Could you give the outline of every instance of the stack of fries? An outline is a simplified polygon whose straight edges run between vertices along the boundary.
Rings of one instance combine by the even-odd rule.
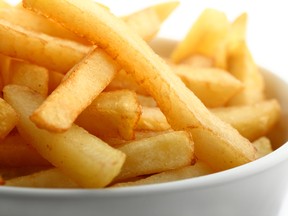
[[[1,3],[0,14],[0,57],[1,87],[4,96],[0,100],[1,117],[0,132],[0,184],[10,186],[61,188],[97,188],[126,186],[148,184],[179,180],[205,175],[243,165],[267,154],[272,151],[272,145],[267,135],[280,118],[280,106],[277,100],[266,98],[264,80],[246,45],[245,36],[247,17],[245,12],[231,23],[223,12],[212,9],[204,10],[186,35],[166,57],[157,55],[149,45],[149,41],[155,37],[162,24],[178,5],[177,1],[154,5],[124,17],[117,17],[110,12],[109,8],[90,0],[25,0],[15,7]]]

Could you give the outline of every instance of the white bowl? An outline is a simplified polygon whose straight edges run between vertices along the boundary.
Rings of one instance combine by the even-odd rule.
[[[111,216],[128,216],[133,215],[142,216],[176,216],[192,215],[203,216],[244,216],[274,216],[278,215],[283,198],[287,191],[288,185],[288,144],[286,143],[270,154],[253,162],[225,171],[201,177],[162,184],[100,190],[68,189],[40,189],[9,187],[0,187],[0,216],[48,216],[53,215],[66,216],[88,216],[92,215]],[[287,140],[288,136],[288,84],[281,78],[272,73],[262,69],[267,85],[269,97],[277,97],[283,109],[281,120],[278,126],[281,131],[281,140]],[[158,42],[152,43],[155,49],[160,52],[159,47],[166,48],[165,52],[171,48],[173,43],[161,39],[162,46],[155,46]]]

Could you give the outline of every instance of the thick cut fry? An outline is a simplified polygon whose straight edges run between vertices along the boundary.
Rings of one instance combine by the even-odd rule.
[[[149,177],[134,181],[118,183],[117,183],[111,186],[114,187],[122,187],[142,185],[152,184],[168,182],[181,180],[185,179],[194,178],[200,176],[207,175],[213,173],[213,172],[210,167],[209,167],[205,164],[203,162],[197,161],[194,165],[188,166],[181,168],[173,170],[166,171],[149,176]]]
[[[154,53],[148,45],[122,21],[118,19],[93,1],[59,0],[43,1],[45,0],[23,0],[24,7],[34,10],[56,20],[63,25],[74,32],[79,34],[101,47],[121,64],[126,71],[132,74],[139,84],[143,86],[155,100],[165,115],[172,128],[178,130],[186,130],[192,133],[195,144],[195,150],[197,157],[209,165],[216,170],[222,170],[241,165],[251,161],[255,159],[255,150],[251,143],[240,135],[236,129],[212,115],[196,96],[195,96],[173,72],[158,55]],[[65,13],[61,12],[65,9]]]
[[[171,132],[148,138],[140,140],[130,142],[116,149],[120,150],[126,154],[126,160],[119,175],[116,178],[116,182],[117,181],[137,176],[156,173],[178,168],[185,166],[191,165],[193,161],[194,157],[193,152],[193,144],[190,139],[188,133],[181,131],[177,132]]]
[[[50,69],[65,73],[69,70],[85,56],[89,51],[88,47],[72,41],[54,37],[27,30],[20,26],[14,25],[6,21],[7,20],[0,19],[0,37],[5,39],[0,41],[0,53],[9,56],[22,59],[35,64],[46,67]]]
[[[5,185],[8,186],[24,187],[41,188],[79,188],[79,186],[72,180],[68,177],[63,174],[59,169],[55,168],[53,169],[49,169],[30,174],[31,175],[22,176],[5,181]]]
[[[42,157],[30,146],[23,139],[17,132],[16,134],[12,134],[7,136],[1,143],[0,141],[0,166],[20,167],[29,166],[46,166],[50,165],[50,163]]]
[[[256,149],[256,158],[260,158],[272,152],[273,150],[270,140],[266,137],[260,137],[260,138],[254,141],[253,144],[253,145]]]
[[[120,90],[117,91],[102,93],[80,114],[76,120],[76,124],[77,124],[98,137],[105,138],[110,137],[122,137],[123,139],[130,140],[134,138],[134,130],[139,119],[141,114],[141,110],[135,93],[127,90]]]
[[[183,65],[172,65],[172,67],[175,72],[181,79],[190,90],[193,91],[196,96],[208,107],[215,107],[224,106],[234,95],[240,91],[243,87],[242,83],[226,71],[216,68],[197,68],[189,66]]]
[[[74,125],[66,132],[58,134],[39,129],[30,121],[29,117],[36,108],[43,102],[44,98],[40,95],[36,93],[24,86],[9,85],[4,88],[4,97],[18,113],[20,118],[17,128],[21,136],[38,151],[41,156],[47,160],[53,165],[57,167],[73,180],[83,187],[96,188],[103,187],[110,183],[115,176],[119,173],[125,159],[125,155],[118,150],[114,149],[99,139],[78,126]]]
[[[251,104],[256,103],[265,99],[264,89],[265,87],[264,79],[263,78],[258,67],[254,61],[245,41],[241,41],[232,45],[231,45],[229,54],[228,59],[228,71],[243,83],[244,88],[239,92],[229,101],[229,105],[240,105]]]
[[[185,37],[175,49],[171,55],[171,60],[176,63],[177,63],[193,54],[200,54],[209,57],[213,60],[215,66],[217,67],[226,68],[226,40],[230,24],[225,14],[222,12],[212,9],[205,9],[190,29]]]
[[[96,47],[96,51],[92,51],[80,62],[67,73],[60,85],[52,92],[39,108],[38,107],[32,115],[31,120],[40,128],[44,128],[50,131],[61,132],[69,129],[78,116],[105,88],[111,81],[119,69],[119,68],[107,54],[102,51],[98,51]]]
[[[10,66],[10,72],[12,75],[11,81],[10,83],[12,84],[23,85],[28,87],[42,95],[46,97],[48,93],[48,91],[49,73],[47,69],[42,67],[25,62],[20,61],[12,60]]]
[[[18,121],[18,116],[16,112],[6,101],[1,98],[0,99],[0,139],[4,139],[9,133],[16,125]]]
[[[179,4],[179,2],[174,1],[176,2],[167,2],[152,6],[129,15],[122,18],[128,26],[134,30],[140,37],[147,41],[151,40],[156,34],[159,30],[163,21],[167,20],[166,19],[171,13]]]
[[[243,13],[239,15],[232,23],[229,30],[227,40],[227,44],[228,54],[226,55],[229,55],[231,46],[233,46],[233,44],[240,42],[238,41],[242,41],[246,40],[246,36],[247,20],[247,13]]]
[[[261,102],[252,105],[240,106],[235,106],[227,107],[212,109],[212,112],[221,119],[226,122],[230,124],[238,130],[240,134],[241,134],[248,139],[252,141],[268,133],[275,125],[279,121],[280,115],[280,105],[278,101],[274,99]]]

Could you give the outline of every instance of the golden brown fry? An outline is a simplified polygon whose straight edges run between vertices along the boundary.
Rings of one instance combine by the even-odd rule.
[[[18,116],[14,109],[4,100],[1,97],[0,99],[0,140],[5,138],[9,133],[16,125],[18,121]]]
[[[13,178],[9,180],[5,181],[5,185],[8,186],[24,187],[41,188],[79,188],[79,186],[72,180],[68,177],[63,174],[59,169],[55,168],[53,169],[49,169],[37,172],[24,176]]]
[[[173,2],[167,2],[161,3],[157,5],[152,6],[136,12],[127,16],[123,17],[122,18],[128,26],[132,29],[142,38],[147,41],[151,40],[157,33],[159,30],[162,24],[166,19],[179,4],[179,2],[175,1]]]
[[[217,107],[226,105],[229,100],[236,94],[241,91],[243,87],[242,83],[226,71],[221,69],[215,68],[197,68],[185,65],[171,65],[176,74],[178,75],[185,84],[207,107]]]
[[[111,186],[114,187],[122,187],[142,185],[152,184],[168,182],[181,180],[185,179],[194,178],[200,176],[207,175],[213,173],[213,172],[210,167],[209,167],[205,164],[202,162],[198,161],[193,165],[184,167],[173,170],[166,171],[149,176],[150,177],[143,178],[139,180],[126,182],[118,183],[117,183]]]
[[[104,138],[119,137],[123,139],[128,140],[134,139],[134,130],[141,114],[141,109],[134,92],[126,90],[117,91],[102,93],[80,114],[76,120],[76,124],[77,124],[98,137]]]
[[[0,45],[0,53],[15,58],[19,58],[38,65],[46,67],[50,69],[65,73],[73,67],[77,63],[88,53],[89,49],[88,47],[72,41],[54,37],[48,35],[42,34],[24,29],[23,27],[12,24],[5,20],[0,19],[0,37],[6,39]]]
[[[256,103],[265,99],[264,89],[265,85],[263,77],[250,52],[245,41],[240,41],[230,46],[230,50],[227,62],[228,62],[228,71],[243,83],[244,87],[242,91],[238,92],[229,102],[229,105],[243,105]]]
[[[238,130],[240,134],[241,134],[248,139],[252,141],[268,133],[275,125],[279,121],[281,109],[278,101],[274,99],[256,103],[252,105],[235,106],[212,109],[211,111],[217,116],[224,121],[230,124]]]
[[[233,21],[230,27],[227,38],[227,44],[228,54],[226,55],[229,55],[231,47],[232,46],[233,48],[233,44],[237,43],[240,41],[245,41],[246,39],[247,20],[247,13],[242,13]]]
[[[110,183],[115,176],[119,173],[125,159],[125,155],[118,150],[114,149],[101,140],[79,127],[74,125],[67,131],[63,133],[52,133],[38,128],[30,121],[29,117],[36,108],[43,102],[44,98],[28,88],[24,86],[9,85],[4,88],[4,97],[18,113],[20,118],[17,128],[21,136],[35,148],[43,158],[47,159],[52,164],[57,167],[73,180],[83,187],[92,188],[96,188],[103,187]]]
[[[92,1],[81,2],[74,0],[65,1],[61,0],[42,1],[36,0],[23,0],[24,7],[28,8],[43,14],[57,21],[75,33],[82,35],[90,41],[98,45],[119,62],[121,66],[135,78],[153,97],[165,115],[168,121],[174,129],[179,130],[183,129],[192,133],[195,144],[195,150],[197,157],[205,162],[216,170],[222,170],[241,165],[251,161],[255,159],[255,150],[251,143],[240,135],[236,129],[211,114],[201,102],[183,83],[171,70],[159,56],[155,54],[147,44],[122,21],[118,19],[106,10]],[[225,33],[226,23],[223,28]],[[208,49],[215,51],[215,46],[213,49]],[[65,9],[65,13],[61,12]]]
[[[190,139],[188,133],[181,131],[176,132],[170,132],[156,136],[130,142],[116,149],[118,149],[126,154],[126,160],[119,175],[116,177],[116,181],[142,175],[151,174],[187,166],[192,164],[194,158],[193,149],[193,144]]]
[[[226,39],[228,32],[229,26],[230,24],[225,14],[222,12],[210,8],[205,10],[204,10],[190,29],[185,37],[174,50],[171,55],[171,60],[176,63],[177,63],[193,54],[199,54],[204,55],[212,59],[216,67],[225,68],[226,66]]]
[[[102,51],[98,50],[91,51],[87,56],[68,72],[61,83],[35,111],[31,116],[31,120],[40,128],[44,128],[50,131],[61,132],[69,129],[78,116],[103,90],[111,81],[119,69],[118,65],[113,63],[111,58]]]
[[[25,62],[20,61],[12,60],[10,66],[10,72],[12,75],[11,81],[10,83],[12,84],[23,85],[28,87],[42,95],[46,97],[48,93],[48,91],[49,73],[47,69],[42,67]]]
[[[1,143],[0,141],[0,166],[20,167],[31,166],[46,166],[50,165],[50,163],[42,157],[25,141],[24,140],[17,132],[16,134],[12,134],[7,136]]]

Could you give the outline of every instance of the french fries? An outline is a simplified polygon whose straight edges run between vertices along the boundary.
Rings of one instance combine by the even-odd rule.
[[[189,131],[193,136],[195,143],[195,150],[197,157],[201,159],[217,170],[222,170],[237,166],[251,161],[255,159],[255,151],[251,143],[240,135],[236,130],[210,113],[195,95],[189,90],[185,86],[181,81],[164,62],[159,56],[155,54],[143,40],[126,26],[125,23],[118,19],[102,7],[92,1],[79,2],[74,0],[68,1],[49,1],[49,3],[44,1],[35,1],[23,0],[24,7],[33,10],[57,21],[75,33],[83,36],[93,43],[102,48],[124,68],[128,72],[132,74],[135,80],[147,90],[153,97],[167,118],[173,129],[179,130],[183,129]],[[60,13],[61,8],[65,8],[66,14]],[[167,98],[162,96],[167,94]]]
[[[125,155],[118,150],[112,148],[101,140],[85,131],[85,130],[75,125],[64,133],[58,134],[54,134],[36,127],[29,118],[33,111],[41,104],[44,99],[42,96],[23,86],[9,85],[4,88],[4,97],[20,116],[19,122],[17,125],[18,130],[22,137],[29,143],[46,159],[52,164],[62,170],[72,179],[80,185],[84,187],[91,187],[95,188],[102,187],[110,183],[113,179],[120,171],[125,159]]]
[[[113,63],[112,59],[102,51],[95,48],[81,61],[70,70],[66,75],[59,86],[51,93],[41,106],[34,111],[31,117],[31,119],[38,127],[47,129],[51,131],[60,132],[69,129],[77,117],[105,88],[111,81],[119,69],[118,65]]]
[[[91,0],[23,0],[23,6],[0,8],[0,35],[3,39],[0,45],[0,86],[3,91],[3,99],[0,97],[0,184],[10,186],[48,188],[98,188],[132,186],[160,183],[193,178],[239,166],[269,154],[276,147],[271,134],[281,115],[280,102],[265,95],[266,87],[262,74],[254,61],[245,41],[247,14],[243,13],[230,23],[223,12],[212,9],[204,10],[189,31],[184,39],[174,46],[162,44],[164,53],[158,54],[149,46],[158,41],[153,39],[166,19],[180,3],[175,1],[158,4],[121,17],[115,17],[106,5],[101,5]]]
[[[194,155],[194,145],[191,141],[188,133],[181,131],[176,132],[171,132],[165,133],[155,136],[134,141],[123,145],[118,148],[120,150],[125,153],[127,157],[120,174],[116,177],[116,181],[130,178],[143,175],[151,174],[178,168],[190,165],[193,163]],[[181,155],[181,157],[175,156],[177,155]]]

